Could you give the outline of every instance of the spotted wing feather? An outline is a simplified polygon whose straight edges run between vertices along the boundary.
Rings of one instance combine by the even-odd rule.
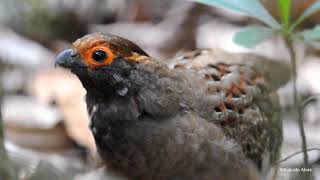
[[[260,69],[261,65],[257,65],[254,61],[242,59],[238,57],[231,56],[227,54],[223,57],[220,51],[202,50],[198,50],[183,56],[178,57],[167,62],[170,68],[196,77],[198,81],[203,81],[205,97],[213,101],[214,107],[210,107],[203,106],[202,116],[216,124],[222,128],[227,136],[236,140],[241,146],[246,155],[258,164],[262,169],[265,162],[270,163],[274,162],[278,157],[279,152],[282,140],[282,131],[281,122],[279,118],[279,104],[277,96],[274,89],[265,75],[265,69]]]

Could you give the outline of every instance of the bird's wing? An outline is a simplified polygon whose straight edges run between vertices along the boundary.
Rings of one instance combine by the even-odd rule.
[[[222,127],[227,136],[234,139],[239,143],[246,154],[262,168],[263,155],[268,154],[271,156],[270,162],[274,162],[277,158],[282,140],[282,131],[281,122],[279,118],[279,104],[277,96],[273,87],[278,87],[287,81],[288,77],[278,77],[274,72],[269,74],[267,70],[275,70],[280,74],[282,66],[276,66],[274,62],[264,62],[251,55],[237,55],[229,54],[219,50],[197,50],[186,55],[175,58],[167,62],[170,68],[195,76],[201,81],[205,89],[203,104],[200,108],[200,112],[204,118]]]
[[[171,59],[167,60],[167,64],[172,68],[183,68],[200,69],[210,64],[216,64],[220,63],[227,64],[243,64],[251,66],[256,68],[268,81],[276,89],[285,84],[290,80],[290,67],[285,61],[281,60],[270,59],[255,55],[246,53],[229,53],[219,49],[205,49],[201,50],[196,50],[176,57]]]

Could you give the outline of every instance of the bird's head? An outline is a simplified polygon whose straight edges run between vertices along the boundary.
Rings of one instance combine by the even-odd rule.
[[[119,92],[125,92],[129,90],[128,88],[134,88],[134,84],[130,81],[131,72],[137,64],[143,63],[147,59],[148,55],[142,49],[132,42],[126,39],[117,36],[99,33],[93,33],[80,38],[73,43],[72,48],[65,50],[58,55],[55,65],[58,66],[69,69],[78,76],[83,85],[87,90],[90,89]]]

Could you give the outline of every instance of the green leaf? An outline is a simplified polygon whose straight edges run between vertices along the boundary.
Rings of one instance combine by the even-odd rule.
[[[307,18],[316,12],[320,10],[320,2],[319,0],[313,4],[306,10],[304,12],[292,25],[290,29],[292,30],[290,31],[292,31]]]
[[[251,16],[252,17],[256,18],[265,23],[271,27],[276,29],[280,29],[281,25],[273,18],[263,6],[260,2],[259,0],[190,0],[193,1],[203,3],[208,5],[227,9],[238,12],[247,14]]]
[[[308,44],[312,46],[312,47],[316,49],[320,49],[320,41],[311,41],[307,42]]]
[[[306,43],[307,43],[315,48],[319,49],[320,47],[320,25],[319,25],[314,28],[310,30],[305,30],[297,34],[297,37],[301,40],[302,40]]]
[[[275,32],[274,29],[261,26],[249,26],[242,29],[234,36],[233,41],[234,42],[239,45],[243,46],[247,48],[251,48],[269,38],[273,36],[274,32]]]
[[[291,0],[278,0],[278,6],[280,11],[281,19],[282,22],[286,29],[287,28],[288,28],[290,23],[291,7]]]
[[[240,12],[243,13],[242,9],[238,7],[234,3],[230,2],[226,2],[225,0],[195,0],[193,1],[205,4],[212,6],[215,6],[216,7],[228,9],[236,12]]]
[[[303,37],[306,41],[320,41],[320,25],[319,25],[314,28],[310,30],[305,30],[302,32],[301,33]]]

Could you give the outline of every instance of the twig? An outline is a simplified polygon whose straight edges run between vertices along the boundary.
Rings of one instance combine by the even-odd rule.
[[[302,150],[300,151],[298,151],[290,155],[285,158],[274,163],[274,165],[279,164],[285,161],[286,161],[296,155],[301,154],[299,153],[304,153],[304,151]],[[320,148],[309,148],[307,151],[307,152],[312,151],[320,151]]]
[[[318,100],[320,98],[320,94],[316,94],[312,95],[308,97],[304,100],[302,102],[300,105],[300,108],[305,108],[305,106],[309,104],[311,101]]]
[[[289,51],[290,58],[292,67],[293,87],[294,109],[296,110],[298,118],[297,116],[297,118],[300,134],[302,142],[302,149],[304,157],[304,165],[307,169],[309,167],[306,138],[304,129],[303,116],[303,110],[304,109],[300,108],[300,100],[298,95],[297,86],[297,64],[296,53],[293,46],[293,43],[290,36],[286,36],[285,38],[285,42],[287,47]],[[310,177],[309,173],[304,173],[305,180],[306,179],[310,179]]]

